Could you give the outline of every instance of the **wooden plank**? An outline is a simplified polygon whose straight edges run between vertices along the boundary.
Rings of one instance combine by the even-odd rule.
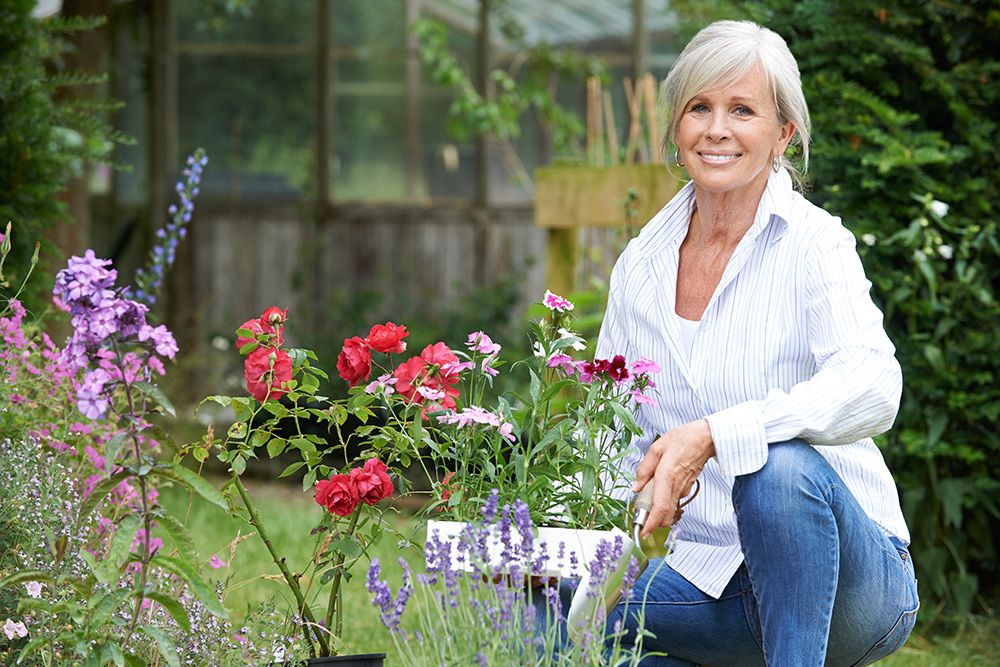
[[[535,223],[542,228],[561,229],[586,226],[611,227],[625,225],[624,199],[630,189],[635,189],[639,195],[636,203],[638,219],[645,223],[684,185],[677,169],[662,165],[620,165],[612,167],[550,166],[536,169]]]

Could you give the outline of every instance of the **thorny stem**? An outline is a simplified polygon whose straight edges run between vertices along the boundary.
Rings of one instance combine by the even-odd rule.
[[[333,615],[336,609],[337,619],[335,632],[335,636],[339,637],[342,633],[342,606],[340,598],[340,589],[343,572],[343,566],[345,559],[345,554],[341,551],[338,555],[334,567],[336,571],[328,600],[328,605],[325,620],[325,627],[330,628],[333,621]],[[348,537],[353,536],[361,513],[359,508],[353,512],[346,534]]]
[[[265,545],[274,562],[278,567],[295,598],[301,615],[313,631],[320,646],[321,652],[325,655],[329,655],[329,645],[321,629],[316,622],[311,610],[305,600],[297,579],[289,570],[283,558],[279,556],[263,525],[257,510],[239,476],[235,472],[231,475],[233,482],[250,517],[250,523],[254,526]],[[308,631],[302,634],[310,646],[310,653],[314,652],[313,644]]]

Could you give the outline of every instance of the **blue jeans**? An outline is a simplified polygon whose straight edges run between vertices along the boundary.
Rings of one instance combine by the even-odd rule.
[[[889,537],[864,512],[837,473],[814,448],[801,441],[770,445],[768,461],[760,471],[735,478],[733,500],[745,561],[717,600],[700,591],[667,565],[652,560],[633,590],[626,614],[624,601],[609,613],[608,628],[624,618],[627,645],[635,635],[636,613],[645,594],[644,627],[657,637],[643,639],[643,651],[668,654],[643,658],[642,667],[709,665],[865,665],[882,658],[902,646],[914,626],[919,605],[912,561],[906,548],[897,539]]]

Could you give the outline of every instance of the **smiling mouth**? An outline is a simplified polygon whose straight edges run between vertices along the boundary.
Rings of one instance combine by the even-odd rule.
[[[713,162],[722,163],[734,160],[742,156],[739,154],[716,154],[700,153],[701,157],[706,160]]]

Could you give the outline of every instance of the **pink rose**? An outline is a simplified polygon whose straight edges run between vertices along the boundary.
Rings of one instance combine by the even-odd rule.
[[[387,322],[383,325],[376,325],[372,327],[365,341],[372,350],[383,353],[403,353],[406,349],[406,342],[402,340],[410,334],[403,325],[397,325],[391,322]]]
[[[359,502],[359,496],[358,489],[352,476],[345,474],[332,475],[328,480],[320,480],[316,485],[316,494],[315,499],[318,504],[325,507],[332,513],[346,517],[353,513]]]
[[[283,350],[262,347],[258,347],[245,359],[245,371],[244,375],[247,389],[254,398],[261,402],[277,398],[288,391],[282,385],[292,379],[292,362],[290,356]]]
[[[426,366],[424,360],[419,357],[413,357],[408,360],[397,367],[393,373],[396,382],[395,387],[398,393],[412,402],[418,402],[422,399],[415,391],[415,385],[419,385],[425,380],[426,374],[425,370]]]
[[[356,468],[351,470],[350,475],[355,484],[360,500],[368,504],[372,505],[394,493],[394,487],[388,473],[386,465],[377,458],[373,458],[366,461],[363,468]]]
[[[344,341],[343,347],[337,359],[337,370],[341,377],[352,386],[363,380],[367,381],[371,373],[371,354],[363,339],[356,336]]]

